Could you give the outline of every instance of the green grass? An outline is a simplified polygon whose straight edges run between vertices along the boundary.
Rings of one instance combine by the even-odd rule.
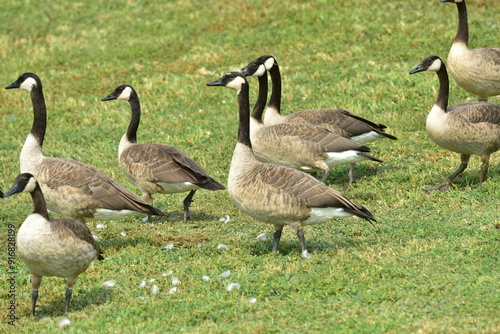
[[[459,155],[441,149],[426,136],[425,118],[434,101],[439,82],[434,74],[407,75],[410,70],[431,53],[445,58],[456,30],[456,6],[431,0],[417,2],[373,0],[345,1],[176,1],[163,2],[105,1],[67,3],[24,1],[0,1],[0,80],[4,88],[25,71],[36,72],[43,80],[49,125],[44,146],[45,155],[71,158],[92,164],[137,193],[117,165],[117,145],[129,121],[130,111],[126,102],[99,102],[118,85],[127,83],[136,87],[144,109],[138,140],[162,142],[176,146],[198,161],[215,178],[225,185],[237,129],[237,108],[234,91],[204,86],[230,70],[236,70],[262,54],[274,54],[283,69],[283,113],[309,108],[341,107],[385,125],[400,140],[375,142],[369,145],[384,164],[359,163],[357,184],[345,190],[348,166],[336,167],[328,184],[369,208],[378,220],[375,228],[360,219],[345,219],[305,229],[311,259],[301,260],[298,240],[289,228],[285,230],[279,254],[270,253],[272,227],[254,220],[231,205],[226,192],[197,192],[192,208],[192,221],[182,224],[182,194],[156,196],[156,205],[167,212],[165,219],[156,219],[153,226],[134,218],[104,223],[105,228],[97,228],[98,222],[88,222],[104,250],[106,259],[95,263],[79,278],[71,301],[67,333],[234,333],[329,332],[352,333],[492,333],[500,331],[499,213],[500,161],[494,154],[487,182],[479,188],[479,159],[474,156],[468,169],[450,192],[426,195],[421,189],[439,183],[459,165]],[[27,92],[3,89],[0,93],[2,136],[0,143],[0,185],[8,189],[19,171],[19,153],[32,122],[32,106]],[[31,280],[26,266],[17,259],[17,332],[53,333],[62,315],[65,288],[62,278],[44,278],[35,319],[30,317]],[[0,238],[0,330],[14,330],[7,323],[7,224],[19,226],[33,208],[28,194],[8,199],[2,203]],[[468,1],[472,47],[498,47],[500,2]],[[452,82],[450,104],[476,99]],[[169,294],[174,276],[181,281],[176,293]],[[225,291],[230,282],[239,282],[241,289]],[[250,79],[253,100],[258,81]],[[116,280],[115,287],[103,287],[103,281]],[[150,292],[153,283],[161,289],[155,296]],[[227,215],[232,219],[225,224],[218,219]],[[171,242],[177,247],[167,251],[164,246]],[[256,239],[262,233],[268,234],[268,240]],[[230,269],[229,278],[218,276]],[[141,280],[147,280],[147,287],[139,287]]]

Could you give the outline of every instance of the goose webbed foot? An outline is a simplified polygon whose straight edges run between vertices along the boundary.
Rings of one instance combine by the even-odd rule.
[[[426,194],[430,194],[431,192],[436,191],[446,192],[449,190],[449,186],[453,183],[452,182],[450,179],[446,179],[446,180],[439,184],[435,186],[423,189],[423,190]]]
[[[467,168],[470,157],[470,155],[466,155],[462,154],[461,157],[461,163],[457,170],[441,183],[433,187],[422,189],[428,194],[429,194],[433,191],[440,190],[438,191],[446,192],[449,188],[450,185],[452,185],[454,179],[458,176]]]
[[[184,211],[184,223],[186,223],[190,218],[191,217],[189,207],[190,209],[190,206],[193,201],[192,199],[196,191],[196,189],[193,190],[192,189],[186,198],[185,198],[183,203]]]

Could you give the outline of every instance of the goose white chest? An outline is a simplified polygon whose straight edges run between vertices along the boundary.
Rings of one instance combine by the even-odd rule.
[[[37,214],[31,214],[20,227],[16,239],[17,252],[22,261],[26,264],[31,271],[41,276],[46,276],[69,277],[78,273],[84,272],[92,260],[97,257],[97,252],[90,244],[75,238],[60,238],[52,229],[49,222],[41,216]]]

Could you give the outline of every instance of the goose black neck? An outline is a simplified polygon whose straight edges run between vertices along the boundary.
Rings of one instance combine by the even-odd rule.
[[[48,214],[46,202],[43,195],[40,187],[38,183],[35,188],[31,193],[32,199],[34,205],[34,209],[33,213],[39,214],[46,219],[49,220],[49,216]]]
[[[456,3],[458,11],[458,27],[457,34],[456,34],[454,42],[459,42],[463,43],[467,46],[468,45],[469,35],[468,23],[467,14],[466,4],[465,1],[461,1],[463,2]]]
[[[280,109],[281,101],[281,94],[282,86],[279,66],[276,62],[270,70],[270,74],[272,82],[272,88],[271,95],[268,106],[274,108],[279,112],[277,113],[281,113]]]
[[[435,105],[436,105],[442,109],[442,110],[447,111],[448,102],[449,96],[449,78],[448,76],[446,67],[444,63],[442,63],[441,68],[436,72],[438,76],[440,84],[440,86],[437,99]]]
[[[47,117],[46,106],[42,87],[34,86],[30,93],[31,98],[34,112],[34,117],[32,127],[30,132],[32,136],[36,138],[42,147],[46,130]]]
[[[252,149],[249,132],[250,128],[250,122],[249,99],[249,88],[248,84],[243,84],[240,90],[237,95],[238,96],[239,114],[238,142]]]
[[[259,85],[259,90],[257,99],[252,112],[252,117],[260,123],[262,123],[262,116],[265,106],[267,98],[268,88],[268,83],[267,72],[263,75],[258,77]]]
[[[132,112],[131,118],[126,134],[128,141],[132,143],[137,143],[137,131],[140,123],[141,111],[140,101],[136,93],[133,91],[130,97],[129,102],[131,109],[131,114]]]

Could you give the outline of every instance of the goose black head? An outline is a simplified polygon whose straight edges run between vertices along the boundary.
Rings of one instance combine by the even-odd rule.
[[[412,74],[425,71],[439,71],[444,64],[443,63],[441,59],[437,56],[428,56],[418,65],[412,70],[408,74]]]
[[[221,86],[233,89],[239,91],[243,86],[248,84],[248,83],[245,77],[242,73],[238,72],[229,72],[219,79],[215,81],[208,83],[207,82],[207,86]]]
[[[40,78],[34,73],[27,72],[19,76],[19,77],[16,81],[9,85],[4,88],[7,89],[11,89],[18,88],[23,89],[29,92],[36,86],[37,87],[42,88],[42,86]]]
[[[131,96],[136,93],[133,87],[125,84],[126,85],[121,85],[117,87],[114,91],[107,96],[101,99],[101,101],[120,100],[130,100]]]
[[[33,192],[37,186],[37,182],[33,175],[29,173],[25,173],[18,175],[9,191],[2,196],[5,198],[15,194],[23,192]]]
[[[247,66],[242,68],[242,74],[246,76],[255,76],[259,77],[265,74],[266,74],[266,68],[264,64],[260,59],[257,59],[247,64]]]

